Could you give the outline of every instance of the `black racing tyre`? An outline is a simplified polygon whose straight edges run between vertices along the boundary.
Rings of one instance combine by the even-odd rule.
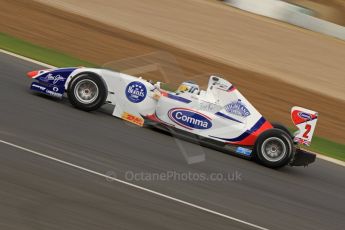
[[[255,146],[255,151],[257,160],[263,165],[267,167],[273,168],[277,168],[282,167],[286,165],[291,161],[294,156],[295,150],[292,139],[287,133],[280,129],[275,128],[264,131],[260,134],[256,141]]]
[[[101,78],[95,74],[89,73],[84,73],[75,77],[70,83],[67,91],[69,100],[73,106],[79,109],[86,111],[92,111],[97,109],[102,106],[105,102],[107,95],[107,91],[105,86]]]
[[[283,124],[276,122],[271,122],[271,124],[274,128],[279,129],[285,132],[293,139],[293,135],[291,133]]]

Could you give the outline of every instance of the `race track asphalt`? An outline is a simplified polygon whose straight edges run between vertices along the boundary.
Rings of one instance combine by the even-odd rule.
[[[325,161],[320,160],[306,168],[295,168],[287,167],[280,170],[273,170],[263,167],[252,162],[179,140],[155,130],[135,127],[109,115],[112,109],[105,106],[98,111],[89,113],[77,110],[70,105],[67,99],[61,101],[30,92],[29,87],[31,80],[25,77],[25,72],[43,67],[0,53],[0,140],[12,143],[67,162],[144,187],[193,204],[270,229],[345,229],[345,168]],[[0,229],[209,229],[258,229],[247,225],[119,183],[34,154],[0,142]],[[185,156],[196,155],[197,161],[205,157],[205,161],[189,165]],[[228,178],[227,182],[221,178],[205,180],[200,179],[200,175],[210,178],[213,173]],[[153,175],[166,175],[173,171],[175,178],[148,178]],[[147,176],[139,178],[132,178],[133,174]],[[188,173],[193,178],[185,178]]]

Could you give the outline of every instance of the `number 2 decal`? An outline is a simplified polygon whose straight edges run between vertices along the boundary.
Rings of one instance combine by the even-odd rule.
[[[310,124],[306,124],[305,126],[305,130],[306,130],[303,135],[304,138],[309,138],[308,134],[310,133],[311,129],[312,126]]]

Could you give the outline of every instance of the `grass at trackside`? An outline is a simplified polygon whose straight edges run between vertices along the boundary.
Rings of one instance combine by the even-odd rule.
[[[20,55],[40,61],[51,65],[59,67],[82,66],[94,67],[96,65],[70,56],[56,51],[38,46],[0,32],[0,48]],[[333,158],[345,161],[345,144],[340,144],[317,136],[313,138],[311,147],[307,148],[311,150]]]
[[[317,152],[330,157],[344,161],[345,161],[345,145],[343,144],[341,144],[328,140],[327,139],[315,136],[312,141],[311,145],[308,149],[312,151]]]
[[[95,66],[94,64],[81,60],[59,52],[49,49],[38,46],[3,33],[0,33],[0,49],[2,49],[30,58],[55,66],[59,67],[80,66],[84,66],[91,67]]]
[[[313,136],[311,144],[312,145],[308,147],[304,146],[301,148],[305,149],[322,154],[323,155],[331,157],[340,160],[345,161],[345,145],[329,140],[328,139],[316,136]],[[293,134],[296,130],[297,131],[296,127],[293,128],[289,127],[289,131]],[[317,127],[316,125],[316,129],[317,131]]]

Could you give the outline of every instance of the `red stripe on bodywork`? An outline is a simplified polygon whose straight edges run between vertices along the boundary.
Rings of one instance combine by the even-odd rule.
[[[269,129],[271,129],[274,127],[267,121],[265,121],[261,126],[261,127],[252,133],[247,137],[241,141],[235,142],[228,142],[231,144],[242,145],[249,146],[253,146],[255,144],[256,140],[261,133]]]
[[[158,123],[164,124],[170,126],[174,126],[170,124],[166,122],[165,122],[158,118],[158,116],[154,113],[155,114],[147,115],[146,114],[145,118]]]
[[[236,88],[232,86],[228,91],[227,89],[227,92],[231,92],[235,90],[236,90]]]

